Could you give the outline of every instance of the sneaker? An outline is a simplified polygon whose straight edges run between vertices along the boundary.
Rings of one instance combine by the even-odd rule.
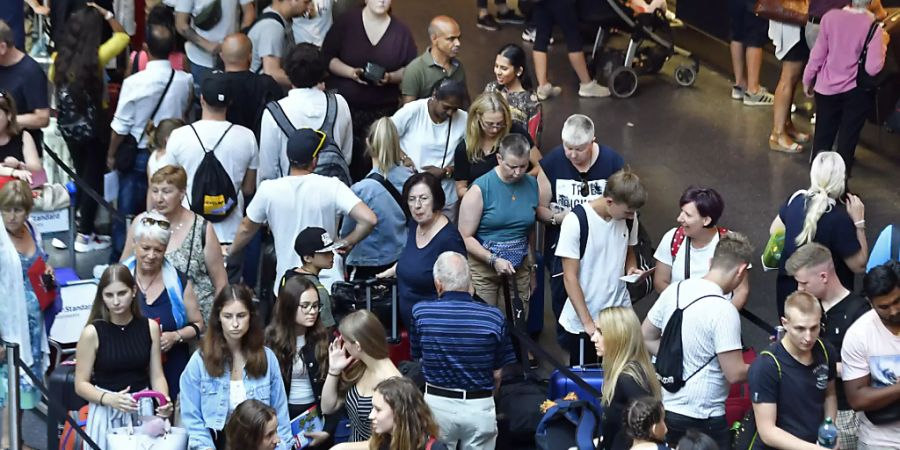
[[[523,31],[521,36],[523,40],[527,42],[534,43],[536,36],[536,28],[532,27],[526,27]],[[551,46],[554,42],[554,39],[551,35],[551,38],[549,43]]]
[[[492,15],[489,14],[484,16],[477,19],[476,27],[490,31],[495,31],[499,30],[500,26]]]
[[[109,248],[111,244],[109,241],[101,241],[94,235],[86,235],[79,233],[75,240],[74,247],[76,252],[81,253],[85,253]]]
[[[548,83],[548,84],[540,86],[536,89],[536,94],[539,100],[543,101],[553,97],[559,96],[561,93],[561,88]]]
[[[521,25],[525,23],[525,18],[515,13],[515,10],[509,9],[504,13],[497,12],[496,21],[502,24]]]
[[[69,247],[66,243],[61,240],[57,238],[53,238],[51,241],[51,246],[59,250],[65,250]]]
[[[738,85],[733,85],[731,91],[731,98],[734,100],[742,100],[744,96],[745,92],[744,88]]]
[[[757,93],[753,94],[749,92],[745,92],[743,98],[743,104],[746,106],[772,106],[774,102],[774,96],[763,88],[761,87]]]
[[[579,88],[578,95],[581,97],[594,97],[599,98],[606,97],[610,96],[610,92],[608,88],[601,85],[596,82],[596,80],[591,80],[590,82],[585,84],[581,84]]]

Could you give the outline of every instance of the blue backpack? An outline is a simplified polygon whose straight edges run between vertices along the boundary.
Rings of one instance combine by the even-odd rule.
[[[594,450],[598,448],[594,443],[594,439],[601,439],[601,414],[596,405],[590,401],[582,400],[569,401],[565,400],[556,400],[556,404],[546,412],[536,428],[535,439],[538,450],[553,450],[577,448],[577,450]]]
[[[880,233],[875,243],[871,248],[866,270],[867,272],[876,266],[884,264],[891,260],[900,261],[900,225],[887,225]]]

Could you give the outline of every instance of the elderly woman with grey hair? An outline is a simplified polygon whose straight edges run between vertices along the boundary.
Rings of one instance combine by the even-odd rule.
[[[531,146],[522,135],[510,134],[501,139],[496,157],[498,164],[494,169],[475,180],[461,202],[459,228],[471,261],[472,282],[477,295],[490,304],[498,305],[505,289],[517,290],[526,308],[530,297],[530,284],[533,273],[530,236],[536,219],[535,212],[538,205],[538,186],[535,177],[527,174]],[[514,286],[508,286],[511,280]]]
[[[876,21],[874,14],[869,10],[872,0],[851,0],[850,5],[840,9],[833,9],[824,14],[821,19],[819,33],[811,52],[803,77],[804,92],[810,97],[815,96],[817,121],[813,144],[813,153],[832,150],[832,146],[837,138],[837,151],[844,160],[848,177],[852,168],[857,143],[867,116],[874,104],[875,90],[857,84],[859,69],[865,70],[869,75],[878,74],[884,67],[889,35]],[[861,66],[857,62],[865,51],[865,59]]]
[[[166,259],[165,254],[171,234],[171,225],[165,216],[153,210],[140,217],[133,228],[133,244],[135,255],[122,263],[127,266],[134,276],[138,290],[137,299],[143,315],[158,322],[161,328],[160,347],[163,354],[163,368],[170,391],[170,396],[173,400],[177,398],[179,391],[179,381],[190,357],[190,352],[187,342],[198,339],[204,326],[193,286],[184,273],[178,270]]]

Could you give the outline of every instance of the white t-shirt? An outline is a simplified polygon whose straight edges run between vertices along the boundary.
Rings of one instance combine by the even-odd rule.
[[[675,234],[677,227],[668,231],[661,239],[654,255],[654,259],[671,267],[671,275],[670,284],[673,284],[684,279],[684,266],[688,239],[686,237],[680,246],[673,261],[671,253],[671,245]],[[720,239],[719,233],[716,233],[713,238],[707,245],[702,248],[691,246],[690,255],[691,258],[689,278],[702,278],[708,273],[714,253]],[[732,300],[734,295],[732,291],[724,295],[726,299]]]
[[[190,125],[173,130],[167,143],[167,151],[162,161],[163,165],[178,165],[183,167],[187,173],[187,188],[183,205],[189,209],[193,188],[193,180],[205,154],[204,148],[209,151],[218,141],[219,143],[213,152],[231,179],[238,197],[238,204],[226,219],[218,223],[212,223],[219,241],[225,243],[232,242],[243,217],[243,206],[244,202],[241,185],[248,170],[256,170],[258,166],[258,149],[253,132],[245,127],[225,121],[202,120],[192,123],[197,134],[196,136]],[[219,142],[226,130],[228,134]],[[198,134],[203,143],[202,147],[198,139]]]
[[[255,223],[268,223],[274,239],[277,261],[276,280],[273,286],[277,295],[281,275],[286,271],[301,264],[300,258],[294,250],[294,242],[299,232],[308,227],[314,226],[324,228],[334,240],[338,239],[338,220],[340,216],[347,215],[361,201],[351,190],[337,178],[323,176],[316,174],[298,176],[288,176],[276,179],[263,181],[258,188],[256,194],[247,208],[247,217]]]
[[[603,309],[615,306],[630,306],[630,296],[625,282],[619,279],[623,275],[628,246],[636,246],[638,239],[638,219],[635,220],[630,234],[625,220],[612,220],[608,222],[601,218],[593,208],[586,204],[585,209],[588,222],[588,236],[584,257],[580,258],[580,226],[578,218],[575,214],[567,214],[561,225],[561,230],[555,253],[557,257],[580,259],[579,283],[583,290],[587,307],[593,318]],[[567,299],[558,322],[570,333],[577,334],[584,331],[582,323],[569,299]]]
[[[900,337],[893,334],[885,327],[875,310],[870,310],[857,319],[845,334],[841,351],[842,365],[842,377],[844,381],[858,379],[865,376],[870,376],[870,385],[875,388],[881,388],[900,382]],[[900,443],[900,421],[883,425],[873,425],[862,411],[856,414],[859,420],[859,441],[873,447],[897,448]]]
[[[198,28],[193,24],[193,17],[200,13],[204,8],[215,0],[177,0],[175,4],[176,13],[189,13],[192,17],[192,27],[197,34],[210,42],[217,43],[223,42],[225,37],[239,30],[239,5],[251,4],[253,0],[219,0],[221,4],[221,18],[218,23],[209,30],[205,31]],[[185,48],[187,56],[192,63],[208,68],[213,68],[214,60],[211,54],[190,41],[186,41]]]
[[[309,12],[303,16],[295,18],[292,25],[293,36],[296,43],[311,43],[319,47],[321,47],[324,40],[333,23],[333,12],[334,0],[313,0],[309,6],[309,10],[315,10],[315,17],[310,17]]]
[[[716,284],[701,277],[672,284],[666,288],[648,313],[647,320],[658,329],[664,330],[676,307],[677,290],[680,285],[680,298],[677,305],[684,309],[682,327],[683,355],[683,376],[687,378],[693,375],[676,394],[663,390],[663,402],[666,410],[700,420],[725,415],[725,403],[729,390],[729,384],[725,377],[716,355],[720,353],[741,349],[741,324],[737,309],[723,297],[723,290]],[[707,295],[719,296],[699,299]],[[698,302],[686,309],[694,301]]]
[[[245,386],[243,380],[230,380],[229,399],[229,412],[233,412],[241,403],[247,399]]]
[[[290,394],[288,399],[288,403],[294,405],[303,405],[315,402],[315,394],[309,379],[308,368],[309,363],[302,360],[301,349],[306,345],[305,335],[296,336],[296,353],[293,361],[290,385]]]
[[[467,119],[466,111],[458,110],[451,119],[438,124],[434,123],[428,111],[428,98],[407,103],[391,117],[399,132],[401,148],[413,162],[420,171],[424,166],[447,167],[454,165],[454,151],[458,144],[464,139]],[[454,180],[443,178],[442,183],[448,207],[456,203],[458,199]]]

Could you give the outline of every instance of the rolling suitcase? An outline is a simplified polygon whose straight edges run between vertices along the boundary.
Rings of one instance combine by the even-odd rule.
[[[586,400],[590,401],[596,405],[598,409],[602,408],[600,395],[598,395],[602,390],[604,376],[599,364],[584,364],[584,341],[582,341],[579,358],[581,364],[569,369],[570,371],[593,387],[596,392],[590,392],[579,385],[569,376],[558,369],[553,372],[549,380],[548,397],[551,400],[557,400],[563,398],[570,393],[575,393],[579,400]]]
[[[399,366],[401,362],[412,360],[411,353],[410,338],[407,330],[400,328],[398,292],[396,283],[395,281],[390,284],[391,290],[391,318],[390,329],[388,335],[389,355],[394,364]]]

